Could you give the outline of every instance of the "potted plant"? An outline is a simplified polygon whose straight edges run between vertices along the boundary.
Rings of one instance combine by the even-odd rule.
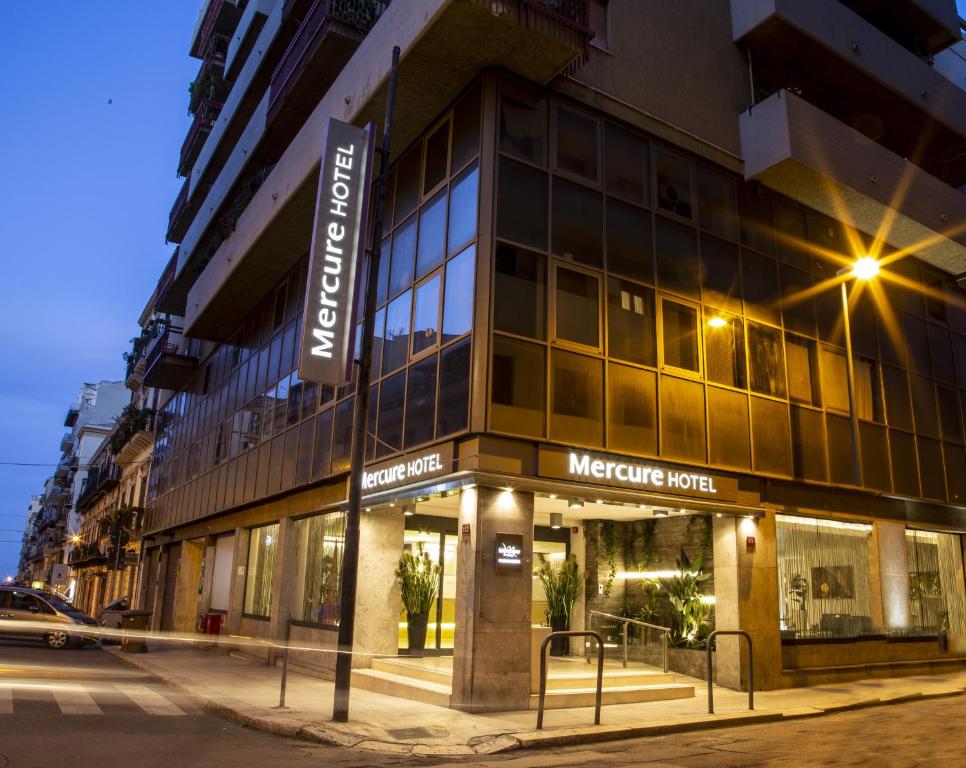
[[[674,576],[660,580],[674,611],[671,624],[670,643],[673,647],[682,647],[693,648],[701,646],[702,628],[706,624],[707,610],[702,600],[701,583],[710,578],[711,574],[702,572],[703,554],[699,554],[692,563],[682,546],[676,563],[678,573]]]
[[[407,627],[408,647],[410,651],[423,651],[425,645],[429,610],[438,593],[440,572],[440,566],[434,562],[420,544],[414,555],[411,550],[404,551],[399,561],[395,574],[401,585],[401,594],[403,605],[407,613]]]
[[[564,631],[568,629],[573,606],[582,588],[582,579],[575,557],[572,555],[557,568],[551,560],[544,560],[538,571],[538,576],[542,584],[547,602],[547,613],[552,631]],[[568,637],[556,637],[551,640],[551,655],[566,655],[568,647]]]

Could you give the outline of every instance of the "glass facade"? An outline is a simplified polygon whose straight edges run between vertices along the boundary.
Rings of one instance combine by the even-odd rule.
[[[346,515],[340,511],[296,520],[295,525],[297,569],[296,584],[297,595],[293,603],[292,619],[303,622],[335,626],[339,624],[341,572],[344,544]]]
[[[271,614],[275,566],[278,549],[279,523],[251,528],[248,561],[246,575],[245,592],[243,613],[253,617],[269,618]]]
[[[851,257],[847,234],[840,223],[638,133],[504,76],[498,106],[492,324],[488,427],[495,432],[823,483],[852,485],[844,342],[839,288],[829,279]],[[959,503],[966,500],[966,479],[962,407],[966,400],[966,318],[960,289],[948,278],[910,256],[886,268],[930,293],[917,293],[883,276],[873,291],[853,285],[851,316],[864,487],[879,491]]]

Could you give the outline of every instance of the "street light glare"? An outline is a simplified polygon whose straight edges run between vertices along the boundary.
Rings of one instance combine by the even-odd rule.
[[[879,271],[879,263],[875,258],[866,256],[858,259],[855,263],[853,267],[852,273],[854,277],[860,280],[869,280],[875,277]]]
[[[713,328],[720,328],[726,326],[727,322],[724,318],[719,316],[715,316],[708,320],[708,325]]]

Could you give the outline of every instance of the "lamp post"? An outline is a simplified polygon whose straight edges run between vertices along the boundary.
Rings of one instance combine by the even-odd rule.
[[[844,267],[837,272],[837,276],[843,278],[841,284],[841,294],[846,354],[846,367],[852,446],[853,481],[855,486],[861,487],[862,481],[859,425],[856,404],[855,381],[848,297],[848,277],[864,281],[872,280],[879,272],[879,263],[874,257],[862,257],[850,266]]]

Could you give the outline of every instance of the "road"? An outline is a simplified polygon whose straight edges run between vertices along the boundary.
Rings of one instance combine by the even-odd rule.
[[[455,761],[447,758],[402,760],[397,756],[319,745],[254,731],[204,711],[179,692],[93,648],[51,651],[39,646],[0,642],[0,768],[194,768],[241,768],[283,765],[287,768],[364,768],[387,765],[433,765],[442,768],[596,768],[600,766],[646,766],[650,768],[688,768],[862,766],[910,768],[914,766],[963,765],[966,757],[966,697],[935,699],[784,722],[540,751],[525,751]]]

